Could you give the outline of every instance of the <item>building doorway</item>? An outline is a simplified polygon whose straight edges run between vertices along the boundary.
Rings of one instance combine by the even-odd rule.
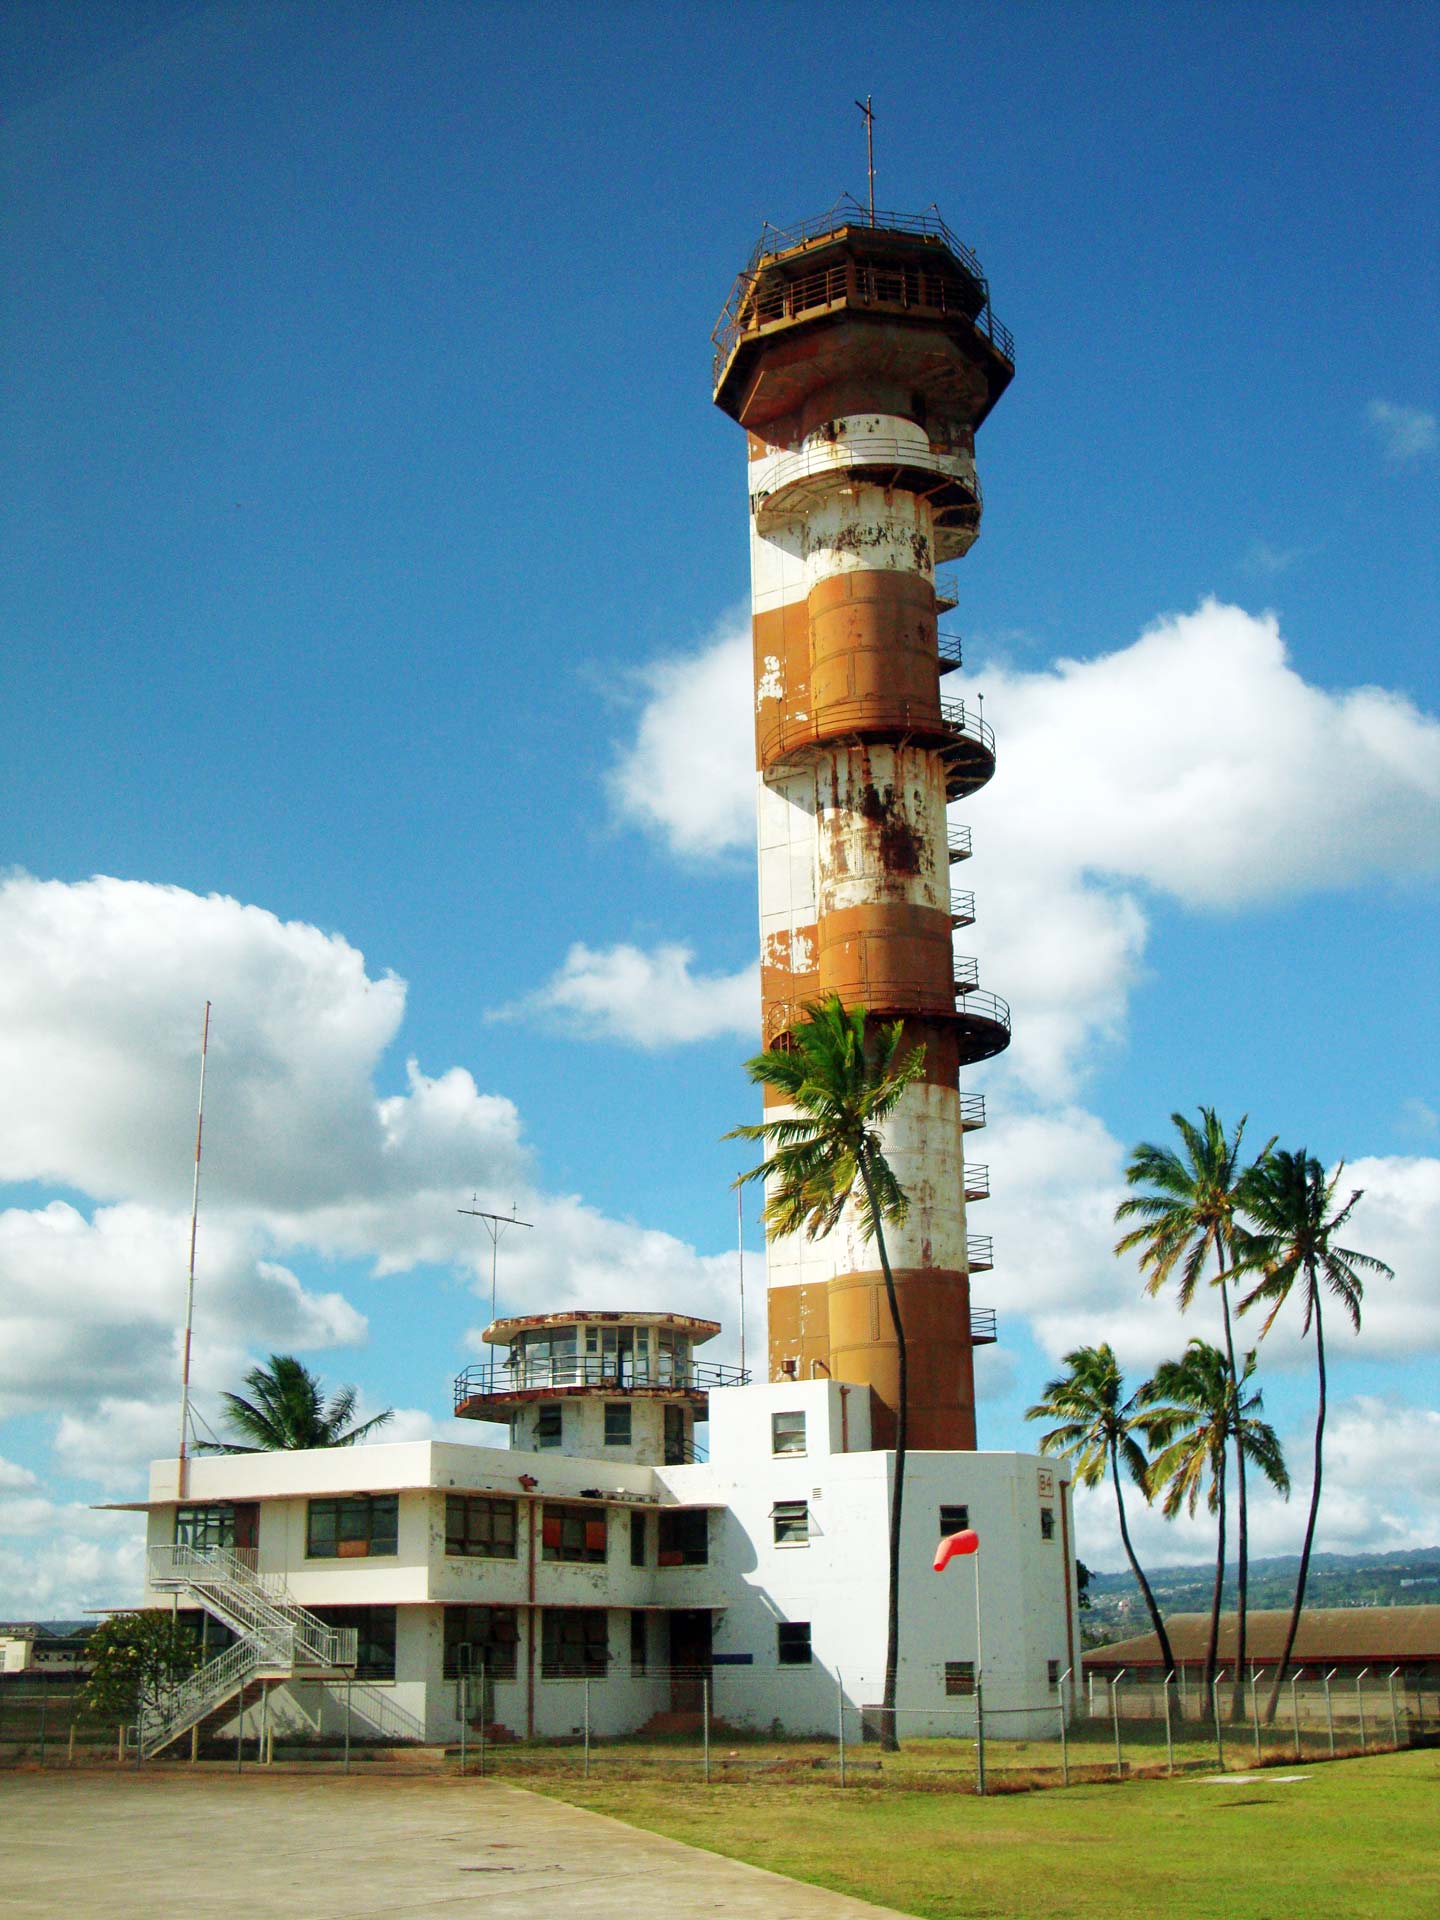
[[[704,1702],[703,1684],[710,1676],[712,1660],[712,1615],[708,1609],[673,1609],[668,1614],[668,1657],[671,1676],[671,1710],[677,1712],[701,1712]]]

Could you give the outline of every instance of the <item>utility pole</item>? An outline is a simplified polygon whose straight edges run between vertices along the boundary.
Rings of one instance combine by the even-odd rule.
[[[476,1208],[456,1210],[461,1214],[481,1219],[491,1240],[492,1246],[491,1292],[490,1299],[490,1318],[493,1323],[496,1317],[498,1243],[505,1230],[510,1227],[532,1228],[534,1224],[517,1219],[515,1212],[515,1203],[512,1202],[512,1213],[508,1216],[492,1213]],[[472,1199],[479,1197],[472,1194]]]

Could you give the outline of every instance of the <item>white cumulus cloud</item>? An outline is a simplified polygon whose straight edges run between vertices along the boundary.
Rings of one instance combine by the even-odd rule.
[[[751,1038],[758,1021],[759,998],[758,964],[729,975],[695,973],[693,950],[679,944],[661,944],[648,950],[624,943],[601,949],[576,942],[555,975],[541,987],[495,1017],[531,1016],[584,1040],[621,1040],[652,1050],[724,1036]]]
[[[1437,419],[1435,413],[1416,407],[1396,404],[1380,398],[1370,401],[1367,411],[1367,421],[1379,439],[1388,459],[1397,464],[1404,464],[1415,460],[1435,447],[1437,439]]]

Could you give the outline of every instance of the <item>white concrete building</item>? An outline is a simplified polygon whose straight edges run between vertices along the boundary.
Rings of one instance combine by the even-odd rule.
[[[194,1686],[184,1712],[146,1732],[152,1751],[203,1720],[219,1725],[269,1681],[271,1723],[339,1732],[349,1711],[353,1733],[451,1742],[460,1736],[461,1677],[469,1667],[470,1720],[485,1722],[519,1736],[566,1736],[584,1723],[603,1736],[699,1709],[707,1680],[713,1717],[736,1727],[833,1732],[839,1708],[878,1705],[884,1674],[888,1502],[895,1456],[871,1446],[869,1390],[821,1379],[742,1386],[692,1352],[719,1328],[677,1315],[576,1313],[497,1322],[486,1337],[510,1348],[506,1362],[460,1375],[457,1410],[512,1423],[514,1447],[419,1442],[193,1459],[180,1500],[175,1460],[154,1463],[148,1503],[149,1603],[200,1607],[210,1619],[216,1681]],[[980,1567],[985,1705],[996,1733],[1053,1730],[1065,1676],[1080,1670],[1069,1487],[1052,1461],[1029,1455],[911,1452],[904,1499],[901,1731],[957,1732],[972,1726],[976,1631],[973,1568]],[[930,1566],[938,1537],[965,1525],[980,1533],[981,1554],[938,1577]],[[693,1420],[708,1413],[710,1458],[695,1457]],[[356,1636],[353,1652],[322,1629]]]

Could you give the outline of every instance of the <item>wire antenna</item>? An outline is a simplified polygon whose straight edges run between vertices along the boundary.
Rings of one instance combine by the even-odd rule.
[[[516,1217],[515,1205],[512,1201],[512,1213],[507,1216],[480,1210],[473,1206],[469,1209],[456,1209],[460,1214],[478,1218],[484,1223],[492,1245],[492,1256],[490,1317],[492,1324],[496,1317],[498,1243],[506,1229],[512,1226],[531,1229],[534,1223],[522,1221]],[[472,1200],[479,1196],[472,1194]]]
[[[869,223],[872,227],[876,224],[875,213],[875,172],[873,156],[873,130],[874,118],[871,96],[867,94],[864,104],[857,99],[854,103],[861,112],[866,122],[867,152],[867,163],[869,187],[868,205],[869,209]]]
[[[177,1498],[184,1500],[187,1494],[187,1452],[190,1411],[189,1407],[198,1210],[203,1132],[203,1114],[211,1003],[208,999],[205,1004],[202,1032],[193,1186],[185,1317],[182,1356],[182,1386],[177,1485]]]

